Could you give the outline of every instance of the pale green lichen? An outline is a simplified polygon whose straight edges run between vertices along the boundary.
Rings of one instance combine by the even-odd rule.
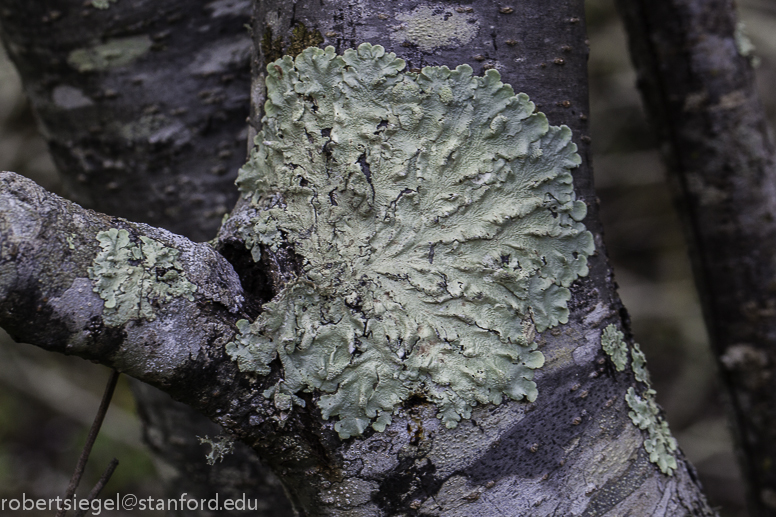
[[[152,41],[148,35],[142,35],[123,38],[116,38],[95,46],[73,50],[68,56],[68,64],[80,72],[98,71],[128,65],[141,56],[148,52],[152,45]]]
[[[131,242],[127,230],[112,228],[95,235],[102,249],[89,269],[89,276],[95,283],[93,290],[104,300],[103,319],[107,326],[119,326],[131,320],[143,319],[155,320],[155,304],[182,296],[192,300],[197,287],[185,278],[182,268],[177,259],[180,250],[167,247],[155,240],[141,235],[137,243]]]
[[[211,449],[209,453],[206,456],[207,464],[213,466],[217,461],[221,462],[225,456],[234,452],[234,437],[224,435],[212,438],[206,435],[205,437],[197,437],[200,443],[210,445]]]
[[[116,0],[91,0],[91,4],[94,8],[104,10],[109,8],[111,3],[115,3],[118,1]]]
[[[677,443],[671,434],[667,423],[661,415],[655,399],[656,391],[651,388],[649,375],[646,365],[646,357],[638,344],[634,342],[631,354],[631,368],[637,381],[645,384],[647,388],[642,397],[638,395],[633,387],[629,388],[626,394],[626,401],[631,409],[629,416],[634,424],[641,429],[647,431],[648,436],[644,441],[644,448],[649,454],[650,461],[656,464],[664,474],[671,476],[677,467],[676,459],[674,454],[677,449]]]
[[[756,49],[753,43],[747,33],[745,22],[738,21],[735,28],[734,38],[739,55],[748,59],[752,67],[757,68],[761,62],[760,58],[755,53]]]
[[[650,386],[650,379],[648,371],[646,367],[646,357],[637,343],[634,343],[631,353],[632,358],[631,367],[634,373],[636,380]]]
[[[408,43],[416,46],[421,50],[429,52],[439,48],[457,47],[467,44],[476,36],[479,29],[479,23],[473,15],[461,13],[450,5],[442,5],[432,6],[422,5],[409,12],[398,14],[395,18],[403,23],[396,27],[390,36],[397,44]]]
[[[570,171],[581,163],[568,127],[552,127],[525,94],[515,95],[494,70],[475,78],[470,67],[427,67],[419,74],[402,72],[405,63],[379,46],[364,44],[339,56],[332,47],[307,49],[294,60],[287,56],[268,65],[266,114],[251,157],[237,179],[240,189],[259,213],[240,233],[256,258],[288,244],[301,259],[303,272],[270,301],[255,322],[240,321],[238,338],[226,348],[242,370],[265,374],[276,357],[283,363],[284,378],[265,393],[283,411],[303,402],[295,393],[319,390],[317,401],[324,418],[339,417],[335,428],[342,438],[361,434],[368,425],[383,431],[397,405],[416,394],[437,405],[439,418],[452,428],[479,403],[500,403],[504,397],[534,401],[538,395],[532,372],[545,362],[534,341],[534,334],[568,321],[569,285],[587,272],[587,258],[594,250],[593,238],[581,222],[587,207],[575,198]]]
[[[609,356],[614,364],[617,371],[623,371],[627,365],[628,353],[628,347],[624,340],[624,334],[613,324],[609,324],[604,330],[602,334],[601,341],[602,348]]]
[[[644,448],[648,452],[650,461],[656,464],[664,474],[671,476],[677,467],[676,459],[674,454],[677,449],[677,443],[671,434],[667,423],[662,417],[654,398],[655,390],[649,389],[644,393],[644,399],[638,395],[632,386],[626,392],[626,401],[631,409],[629,416],[634,424],[641,429],[647,431],[648,436],[644,441]]]

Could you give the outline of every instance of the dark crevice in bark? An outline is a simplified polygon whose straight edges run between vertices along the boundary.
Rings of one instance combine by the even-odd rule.
[[[250,251],[246,249],[243,243],[235,240],[219,243],[219,253],[232,265],[239,277],[243,286],[245,299],[244,312],[248,319],[254,320],[261,311],[262,305],[272,299],[275,293],[271,280],[263,267],[258,267],[252,256]]]

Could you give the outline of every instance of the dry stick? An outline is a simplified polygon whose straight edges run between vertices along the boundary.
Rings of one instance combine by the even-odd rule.
[[[90,502],[96,498],[107,483],[115,470],[119,463],[118,460],[114,458],[104,472],[88,496],[87,500]],[[82,508],[76,513],[75,517],[83,517],[90,508],[91,510],[91,505],[88,507]]]
[[[120,374],[120,373],[113,369],[105,389],[97,414],[88,434],[86,442],[80,456],[74,472],[72,476],[65,495],[65,500],[69,500],[74,495],[84,471],[85,466],[94,443],[98,434],[108,408]],[[64,517],[66,513],[64,505],[56,514],[56,517]]]

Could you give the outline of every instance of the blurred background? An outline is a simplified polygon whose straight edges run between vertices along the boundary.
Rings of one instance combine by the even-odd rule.
[[[724,413],[724,403],[715,383],[715,367],[710,354],[681,229],[665,180],[665,171],[643,112],[627,52],[626,37],[611,0],[587,0],[590,57],[591,117],[595,175],[608,252],[614,266],[620,294],[630,314],[633,330],[647,357],[660,404],[665,408],[674,435],[697,469],[713,505],[719,508],[723,517],[744,517],[744,495]],[[33,347],[14,343],[0,330],[0,497],[55,497],[63,493],[76,462],[108,376],[108,369],[81,360],[47,353]],[[113,456],[121,461],[104,494],[133,493],[139,496],[161,496],[154,463],[141,444],[140,431],[131,394],[124,378],[120,383],[78,493],[89,491]],[[0,48],[0,169],[23,173],[51,191],[58,192],[59,180],[23,95],[17,74]],[[761,95],[772,124],[776,122],[776,30],[776,3],[768,0],[739,0],[740,13],[761,62],[758,73]]]

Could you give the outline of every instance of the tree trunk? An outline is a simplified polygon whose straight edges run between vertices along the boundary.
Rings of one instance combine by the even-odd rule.
[[[700,289],[709,334],[727,392],[739,450],[739,457],[748,487],[750,514],[760,516],[776,516],[776,377],[773,370],[776,363],[776,312],[773,297],[776,247],[776,147],[755,87],[752,48],[737,18],[733,1],[663,0],[647,4],[638,0],[619,0],[619,6],[628,29],[633,60],[637,69],[643,99],[659,136],[690,241],[696,282]]]
[[[299,515],[342,516],[404,515],[489,516],[507,510],[514,515],[715,515],[703,498],[691,467],[676,448],[656,405],[640,352],[622,334],[624,316],[604,253],[589,164],[584,7],[580,0],[505,5],[487,1],[453,7],[416,2],[296,2],[293,6],[267,1],[256,4],[254,38],[259,55],[252,85],[253,121],[258,146],[238,180],[244,195],[219,231],[218,253],[156,229],[88,213],[11,174],[3,174],[0,322],[16,337],[55,351],[74,353],[114,366],[204,412],[256,451],[281,479]],[[493,69],[535,106],[500,83]],[[302,52],[306,47],[328,44],[334,49]]]

